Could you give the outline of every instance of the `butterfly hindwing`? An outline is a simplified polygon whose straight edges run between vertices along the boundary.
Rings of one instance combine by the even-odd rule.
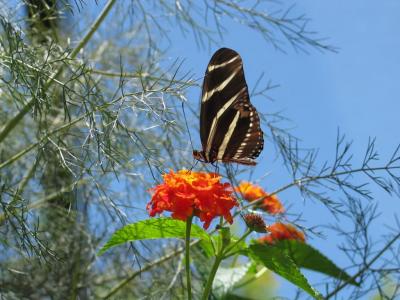
[[[237,104],[240,113],[240,117],[233,133],[234,138],[231,138],[226,148],[223,159],[224,161],[228,160],[235,161],[240,160],[241,163],[245,163],[246,160],[250,165],[252,160],[258,157],[263,148],[263,133],[261,130],[259,117],[256,110],[252,104],[248,102]]]

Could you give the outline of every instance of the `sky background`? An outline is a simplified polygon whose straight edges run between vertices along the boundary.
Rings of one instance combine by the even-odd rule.
[[[251,91],[261,73],[265,73],[265,79],[281,86],[268,93],[275,101],[269,101],[259,97],[251,100],[259,111],[272,113],[279,111],[292,120],[292,133],[301,138],[307,148],[319,148],[319,162],[333,161],[338,130],[346,135],[348,140],[353,142],[352,153],[361,160],[365,152],[369,137],[377,137],[377,148],[382,158],[388,158],[400,141],[399,121],[400,103],[400,38],[398,32],[400,25],[400,1],[362,1],[321,1],[304,0],[296,2],[295,11],[306,14],[311,19],[310,28],[318,32],[320,37],[329,37],[328,43],[338,48],[338,53],[320,52],[308,47],[308,53],[298,53],[287,45],[284,53],[277,51],[258,34],[235,23],[226,23],[229,31],[219,45],[206,50],[198,48],[191,36],[182,37],[181,32],[171,32],[171,47],[168,52],[172,61],[178,57],[185,59],[185,67],[190,69],[198,79],[202,77],[211,55],[220,47],[234,48],[243,57],[246,79]],[[295,212],[302,213],[305,225],[310,226],[333,223],[334,219],[320,203],[304,202],[296,191],[292,190],[280,194],[280,199]],[[290,180],[281,166],[276,164],[272,158],[275,154],[273,147],[267,142],[256,169],[255,178],[268,174],[259,184],[269,190],[274,190]],[[385,224],[394,224],[394,215],[399,213],[399,198],[390,197],[376,187],[371,187],[379,204],[379,210],[382,214],[376,225],[376,239],[386,229]],[[348,262],[337,250],[338,239],[326,231],[326,239],[312,239],[308,242],[319,249],[341,267],[345,267]],[[281,279],[279,294],[292,298],[294,290],[290,284]],[[199,101],[201,92],[199,88],[193,88],[188,95],[192,101]],[[318,281],[318,276],[306,272],[312,281]],[[199,137],[194,137],[195,149],[200,147]],[[288,7],[295,2],[288,2]]]

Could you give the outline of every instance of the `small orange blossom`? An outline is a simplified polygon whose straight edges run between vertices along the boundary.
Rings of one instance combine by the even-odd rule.
[[[284,212],[284,208],[282,204],[276,195],[271,195],[267,193],[264,189],[259,186],[245,181],[243,181],[234,189],[242,195],[244,199],[250,202],[258,200],[263,199],[261,203],[257,206],[260,208],[271,214],[279,214]]]

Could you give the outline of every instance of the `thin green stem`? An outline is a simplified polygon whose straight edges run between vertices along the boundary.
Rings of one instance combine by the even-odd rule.
[[[185,264],[186,272],[187,288],[188,300],[192,300],[191,281],[190,258],[190,240],[191,228],[193,216],[192,216],[187,219],[186,226],[185,246]]]
[[[77,45],[71,53],[70,56],[71,58],[75,58],[81,49],[86,45],[93,35],[96,32],[100,25],[103,21],[110,11],[113,5],[115,4],[116,0],[109,0],[98,17],[91,26],[89,30]]]
[[[203,294],[201,299],[203,300],[207,300],[211,291],[212,287],[212,284],[214,280],[216,273],[223,258],[222,255],[222,250],[215,258],[215,260],[208,278],[206,285],[204,289]]]

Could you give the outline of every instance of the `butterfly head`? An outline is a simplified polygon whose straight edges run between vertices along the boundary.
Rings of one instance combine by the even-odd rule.
[[[207,158],[204,151],[201,151],[193,150],[193,157],[198,160],[202,162],[208,162]]]

